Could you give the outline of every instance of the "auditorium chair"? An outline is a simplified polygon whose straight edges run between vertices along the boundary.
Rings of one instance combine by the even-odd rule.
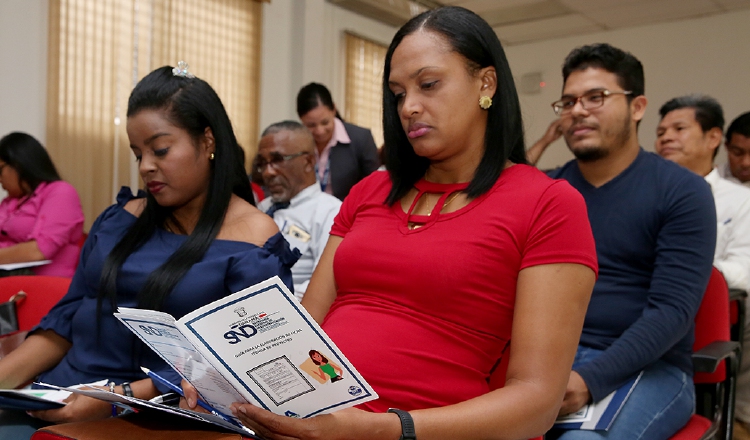
[[[5,302],[20,292],[25,292],[25,297],[21,296],[16,303],[19,330],[24,331],[31,330],[66,293],[71,282],[71,278],[39,275],[20,275],[16,276],[0,277],[0,302]]]
[[[723,276],[715,267],[696,318],[693,362],[695,371],[694,382],[696,390],[696,414],[692,416],[687,425],[674,435],[670,440],[697,440],[718,439],[731,440],[733,427],[735,391],[741,353],[741,346],[738,341],[732,340],[730,318],[729,292]]]

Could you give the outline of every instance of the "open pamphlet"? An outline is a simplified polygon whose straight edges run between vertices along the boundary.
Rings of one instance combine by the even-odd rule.
[[[65,406],[64,400],[71,394],[71,390],[47,389],[37,389],[24,388],[20,389],[0,389],[0,408],[5,409],[30,411],[56,409]],[[95,383],[76,385],[70,389],[75,389],[92,386],[105,386],[108,380],[103,380]]]
[[[65,406],[64,400],[71,393],[65,393],[61,399],[54,396],[60,395],[60,391],[54,390],[20,389],[2,389],[0,392],[0,408],[14,410],[30,411],[56,409]]]
[[[644,371],[641,372],[625,384],[601,400],[585,405],[578,411],[564,416],[560,416],[555,422],[554,427],[560,429],[593,430],[608,430],[624,404],[639,381]]]
[[[197,390],[201,399],[222,415],[231,417],[230,405],[235,402],[248,402],[281,415],[304,418],[345,408],[377,398],[377,394],[300,304],[277,276],[202,307],[177,320],[165,313],[148,310],[121,308],[114,314]]]
[[[58,392],[76,393],[108,402],[123,409],[131,410],[137,412],[144,410],[153,410],[190,419],[197,422],[204,422],[232,431],[237,432],[248,438],[259,440],[264,440],[256,435],[251,429],[242,426],[237,422],[221,415],[204,413],[184,409],[174,406],[165,405],[149,399],[149,401],[122,395],[105,390],[86,386],[72,388],[62,387],[39,382],[38,385],[47,387]]]

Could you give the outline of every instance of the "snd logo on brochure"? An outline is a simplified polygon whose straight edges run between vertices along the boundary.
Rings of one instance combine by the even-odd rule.
[[[226,340],[228,340],[229,344],[236,344],[240,342],[242,337],[247,339],[257,334],[258,330],[252,325],[248,324],[241,325],[237,324],[232,326],[230,331],[227,332],[223,335]]]

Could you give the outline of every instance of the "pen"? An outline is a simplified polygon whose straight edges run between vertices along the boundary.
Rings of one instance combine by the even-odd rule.
[[[180,395],[174,392],[170,392],[165,394],[157,396],[149,400],[151,402],[170,406],[174,406],[179,403]]]
[[[170,382],[156,373],[145,367],[141,367],[142,371],[150,378],[157,383],[161,384],[183,397],[184,395],[182,388]],[[224,420],[237,426],[242,426],[231,418],[217,411],[205,402],[199,399],[198,398],[197,405],[214,415],[223,418]]]

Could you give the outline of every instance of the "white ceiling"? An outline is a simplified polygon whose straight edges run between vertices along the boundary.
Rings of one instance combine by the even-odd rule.
[[[635,26],[700,17],[742,9],[750,9],[750,0],[437,0],[441,4],[461,6],[471,10],[483,17],[494,29],[504,44],[509,45]]]

